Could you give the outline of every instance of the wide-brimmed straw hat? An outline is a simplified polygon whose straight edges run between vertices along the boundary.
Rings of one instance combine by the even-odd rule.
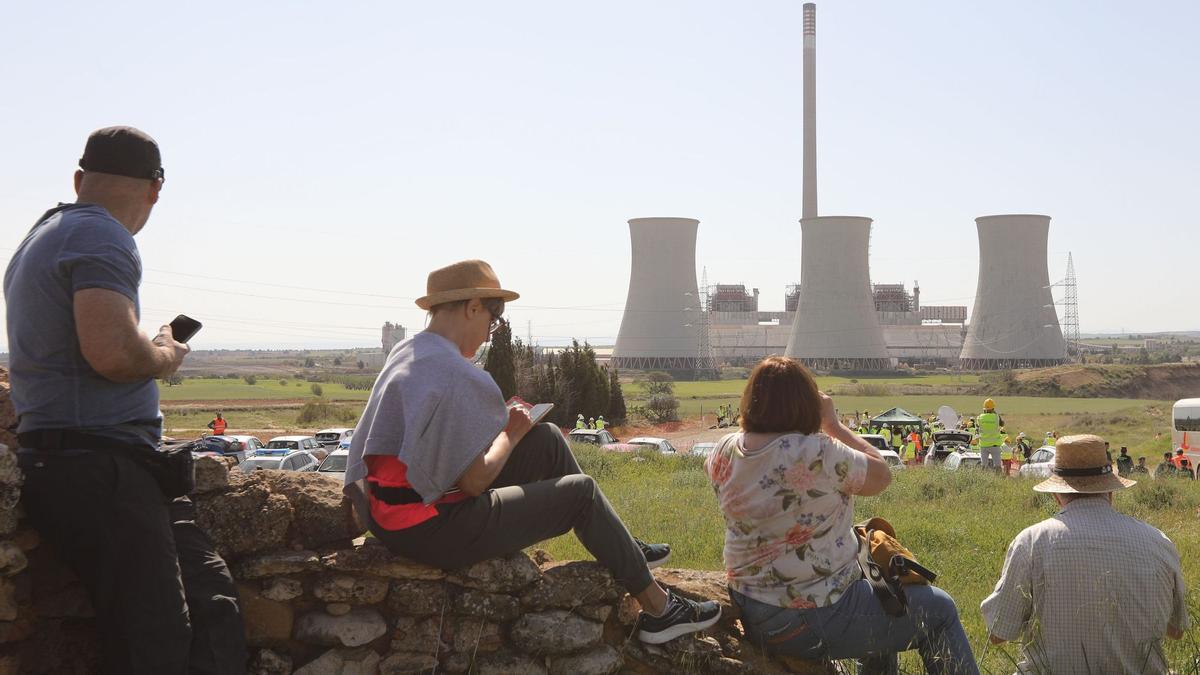
[[[482,260],[464,260],[433,271],[427,277],[427,294],[415,301],[418,307],[426,311],[438,304],[476,298],[499,298],[507,302],[518,299],[520,294],[501,288],[498,278],[490,265]]]
[[[1056,444],[1051,477],[1035,486],[1034,491],[1049,493],[1075,493],[1090,494],[1111,492],[1135,485],[1136,481],[1122,478],[1114,472],[1105,449],[1105,441],[1101,437],[1089,434],[1068,436],[1059,439]]]

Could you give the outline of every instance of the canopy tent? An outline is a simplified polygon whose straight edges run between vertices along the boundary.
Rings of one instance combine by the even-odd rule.
[[[872,418],[870,423],[874,426],[915,426],[925,424],[925,420],[899,407],[894,407]]]

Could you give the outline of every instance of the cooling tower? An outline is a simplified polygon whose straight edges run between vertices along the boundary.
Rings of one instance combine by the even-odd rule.
[[[625,309],[613,352],[613,363],[617,368],[667,371],[677,375],[690,376],[696,371],[699,352],[700,308],[696,277],[695,253],[698,219],[661,217],[657,218],[638,218],[629,220],[632,254],[629,286]]]
[[[863,217],[825,216],[801,219],[802,235],[801,285],[798,307],[785,355],[804,361],[810,367],[821,370],[884,370],[892,367],[870,287],[868,260],[871,219]]]
[[[1050,217],[1041,215],[996,215],[977,218],[980,263],[975,303],[961,355],[961,366],[966,369],[1000,369],[1049,366],[1066,362],[1066,347],[1053,302],[1047,267],[1048,234]]]

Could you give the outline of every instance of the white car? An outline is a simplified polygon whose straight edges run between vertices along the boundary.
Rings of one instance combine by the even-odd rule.
[[[339,447],[342,442],[347,441],[351,438],[354,432],[354,428],[331,428],[318,431],[315,435],[315,441],[324,448]]]
[[[317,441],[312,437],[295,435],[297,436],[282,436],[273,438],[268,441],[266,448],[268,450],[283,450],[287,451],[298,450],[306,451],[314,454],[319,461],[323,459],[327,453]]]
[[[1019,476],[1029,478],[1040,478],[1042,479],[1050,477],[1054,465],[1055,453],[1055,446],[1046,445],[1039,448],[1030,455],[1030,459],[1018,469]]]
[[[959,470],[969,468],[980,468],[982,465],[981,455],[977,452],[951,452],[941,463],[941,468],[948,470]]]
[[[689,453],[693,455],[706,457],[712,454],[716,446],[716,442],[698,442],[693,445]]]
[[[307,472],[316,470],[320,463],[315,456],[306,450],[274,450],[269,449],[261,451],[256,455],[247,459],[238,466],[243,472],[248,473],[263,469]]]
[[[317,470],[319,474],[337,478],[339,481],[344,482],[345,472],[348,459],[348,450],[337,449],[330,453],[320,465]]]
[[[906,466],[898,454],[893,450],[879,450],[879,453],[885,462],[888,464],[889,468],[894,470],[907,468]]]
[[[656,437],[638,437],[628,440],[627,444],[635,447],[650,448],[656,449],[660,452],[666,454],[672,454],[677,453],[676,449],[670,442],[665,439]]]

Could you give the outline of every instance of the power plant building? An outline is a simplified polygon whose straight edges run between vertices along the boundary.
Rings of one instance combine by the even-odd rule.
[[[662,370],[681,376],[691,376],[699,370],[712,368],[711,358],[702,358],[700,329],[702,300],[698,293],[695,251],[699,221],[693,218],[634,218],[628,221],[631,240],[631,270],[626,305],[613,351],[613,364],[619,369]]]
[[[961,365],[968,369],[1003,369],[1053,366],[1066,362],[1066,346],[1051,293],[1047,263],[1050,216],[1022,214],[985,216],[976,219],[980,260],[978,281],[972,318],[961,353]]]

